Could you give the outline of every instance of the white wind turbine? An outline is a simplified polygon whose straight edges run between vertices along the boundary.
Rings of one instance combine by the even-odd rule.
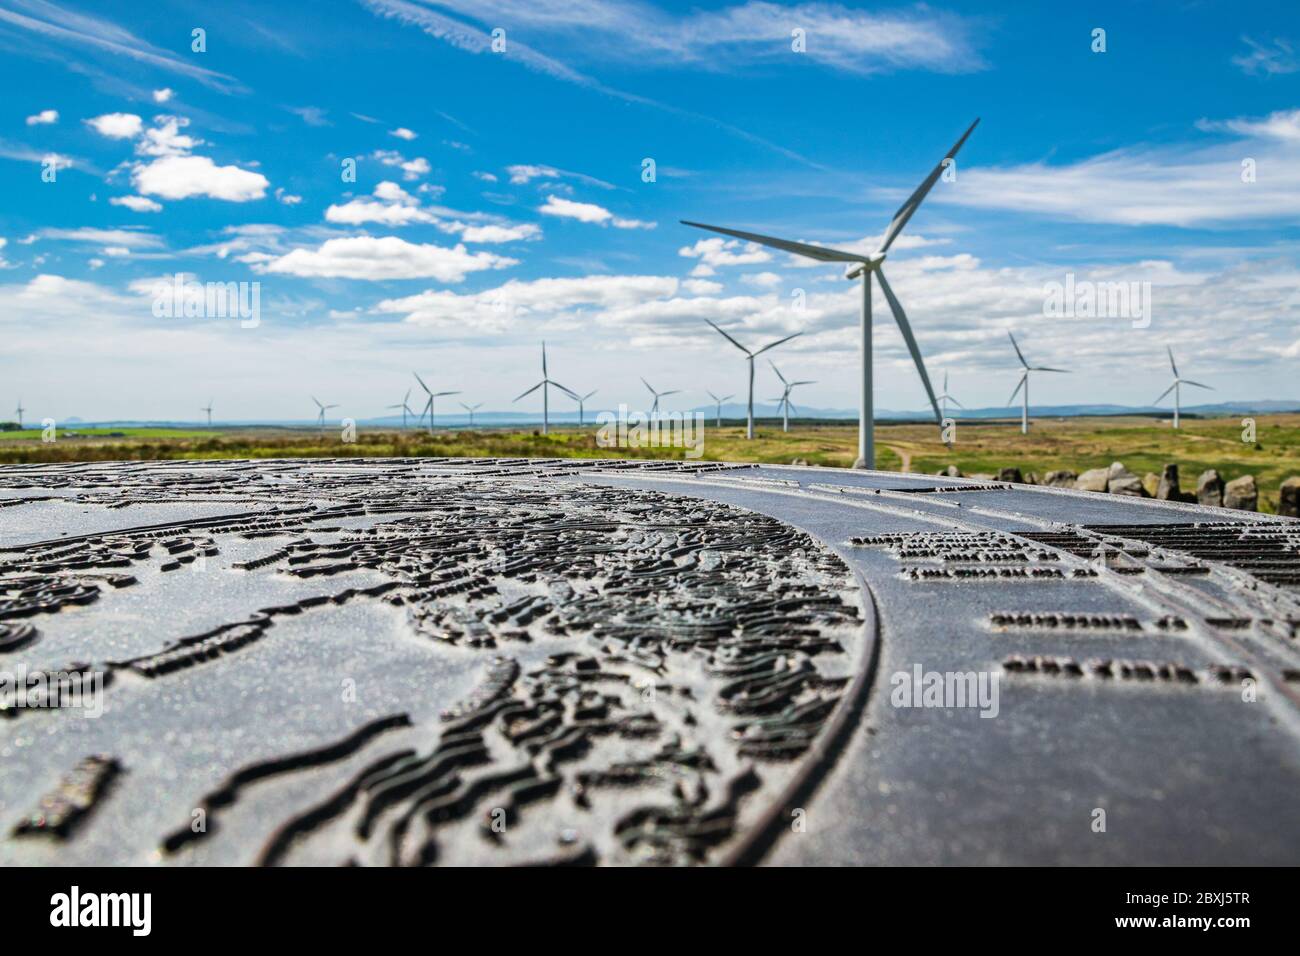
[[[436,397],[440,397],[459,394],[459,391],[448,391],[432,392],[417,373],[412,372],[427,396],[427,401],[417,420],[417,425],[427,412],[429,416],[428,432],[431,436],[434,431],[435,401]]]
[[[1174,382],[1168,389],[1157,398],[1153,404],[1157,404],[1172,391],[1175,397],[1173,423],[1173,428],[1178,430],[1180,418],[1180,386],[1185,384],[1213,391],[1212,387],[1189,380],[1182,379],[1177,368],[1171,348],[1167,346],[1170,363],[1174,376]]]
[[[753,352],[742,345],[734,338],[710,320],[705,319],[706,322],[747,356],[749,372],[747,424],[747,439],[752,440],[754,435],[753,393],[754,379],[754,361],[755,357],[788,341],[802,334],[798,332],[775,341]]]
[[[402,426],[403,430],[407,429],[407,420],[408,414],[414,414],[413,410],[409,408],[408,402],[412,389],[408,389],[401,403],[388,406],[385,409],[399,409],[403,412],[402,419],[403,423]]]
[[[474,413],[478,408],[482,407],[482,402],[471,405],[461,402],[460,405],[468,412],[469,418],[469,427],[473,429],[474,421]]]
[[[322,434],[325,426],[325,411],[334,408],[339,407],[338,404],[331,404],[327,405],[323,404],[313,395],[312,400],[318,406],[319,412],[317,421]]]
[[[715,402],[716,419],[715,426],[720,428],[721,416],[721,407],[722,403],[735,396],[730,394],[722,397],[717,396],[709,390],[705,390]]]
[[[579,405],[579,426],[581,427],[584,422],[584,402],[594,395],[599,390],[594,390],[584,395],[576,395],[574,396]]]
[[[862,278],[862,299],[860,329],[862,343],[859,444],[859,451],[855,468],[874,468],[872,357],[872,274],[876,275],[917,368],[939,422],[942,418],[918,347],[905,314],[885,278],[881,267],[891,246],[978,123],[977,118],[897,212],[886,229],[879,249],[870,256],[689,221],[683,223],[825,262],[849,263],[846,279]]]
[[[16,410],[15,409],[18,419],[18,425],[20,429],[22,428],[23,414],[25,410],[23,406],[20,398],[17,405]]]
[[[211,398],[208,405],[201,408],[200,410],[206,412],[207,418],[207,426],[210,430],[212,426],[212,413],[214,402]]]
[[[1022,434],[1027,434],[1028,430],[1029,398],[1029,382],[1030,372],[1037,371],[1059,373],[1067,373],[1068,370],[1046,367],[1032,367],[1028,365],[1012,334],[1008,333],[1019,360],[1024,370],[1018,385],[1008,401],[1008,405],[1012,404],[1017,394],[1023,390],[1022,419]]]
[[[658,415],[660,399],[674,394],[678,394],[681,390],[674,390],[658,392],[642,377],[641,380],[654,397],[654,399],[650,413],[651,417]]]
[[[550,379],[548,375],[545,345],[543,341],[542,346],[542,363],[543,379],[538,383],[517,397],[514,402],[518,401],[540,388],[543,393],[543,435],[548,434],[549,426],[549,387],[554,386],[570,397],[576,399],[577,395],[573,391]]]
[[[943,380],[943,393],[937,397],[941,403],[941,415],[945,420],[947,417],[947,403],[950,401],[959,408],[964,408],[961,403],[948,393],[948,373],[945,369]]]
[[[808,380],[788,382],[770,359],[769,364],[784,386],[783,395],[777,400],[783,412],[783,432],[788,432],[789,413],[793,406],[789,399],[789,395],[794,387],[806,384],[815,384],[815,381]]]

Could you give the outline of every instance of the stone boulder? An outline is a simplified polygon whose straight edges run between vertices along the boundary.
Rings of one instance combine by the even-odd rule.
[[[1109,480],[1109,469],[1105,468],[1087,470],[1078,476],[1074,483],[1074,489],[1079,490],[1098,492],[1106,492]]]
[[[1023,483],[1024,481],[1021,471],[1016,467],[1007,467],[1001,469],[998,476],[1000,481],[1014,483]]]
[[[1176,463],[1169,463],[1164,465],[1159,481],[1155,497],[1162,500],[1169,500],[1178,501],[1183,499],[1180,487],[1178,467]]]
[[[1254,475],[1245,475],[1229,482],[1224,486],[1223,501],[1223,506],[1239,510],[1256,511],[1258,502],[1258,490]]]
[[[1156,498],[1158,493],[1160,482],[1160,477],[1150,472],[1142,477],[1142,485],[1147,497]]]
[[[1024,477],[1024,483],[1031,485],[1040,485],[1041,481],[1039,475],[1035,472],[1027,472]]]
[[[1278,514],[1283,516],[1300,517],[1300,476],[1292,476],[1284,481],[1280,487]]]
[[[1075,472],[1067,470],[1054,470],[1046,473],[1043,480],[1043,484],[1050,486],[1070,488],[1074,488],[1076,480],[1078,476]]]
[[[1210,469],[1201,474],[1198,480],[1196,494],[1198,504],[1217,507],[1222,506],[1224,483],[1217,470]]]
[[[1114,462],[1107,473],[1107,491],[1112,494],[1140,497],[1146,497],[1147,495],[1141,478],[1127,469],[1121,462]]]
[[[950,465],[936,472],[936,476],[947,477],[963,477],[962,473],[958,467],[954,465]]]

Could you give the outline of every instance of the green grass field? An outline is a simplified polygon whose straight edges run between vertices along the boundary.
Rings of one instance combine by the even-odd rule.
[[[964,474],[993,473],[1009,465],[1041,475],[1060,468],[1080,472],[1121,460],[1136,474],[1159,473],[1166,461],[1179,464],[1184,490],[1194,490],[1197,475],[1214,467],[1228,480],[1247,473],[1255,475],[1261,490],[1261,510],[1275,512],[1280,481],[1300,472],[1300,414],[1255,416],[1256,442],[1243,442],[1243,422],[1237,418],[1185,419],[1176,433],[1167,421],[1139,417],[1044,419],[1033,422],[1029,436],[1021,436],[1017,422],[958,424],[955,446],[946,449],[932,424],[884,424],[876,426],[877,468],[932,473],[955,464]],[[56,442],[42,443],[39,429],[0,433],[0,463],[116,460],[364,456],[377,457],[444,456],[684,458],[682,448],[599,448],[594,427],[556,426],[547,437],[532,429],[441,430],[432,436],[416,430],[358,428],[356,443],[342,443],[338,431],[278,428],[183,429],[143,428],[61,430]],[[787,435],[776,422],[761,421],[754,441],[745,441],[743,424],[725,421],[721,429],[705,424],[703,459],[850,467],[856,454],[856,424],[795,422]]]

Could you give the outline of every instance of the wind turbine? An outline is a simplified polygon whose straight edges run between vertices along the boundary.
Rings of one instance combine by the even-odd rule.
[[[578,396],[571,390],[548,378],[545,345],[543,341],[542,346],[542,363],[543,379],[538,383],[516,398],[515,403],[540,388],[543,390],[543,435],[548,434],[549,424],[549,386],[554,386],[575,400]]]
[[[964,406],[948,393],[948,373],[945,369],[943,380],[943,393],[937,397],[941,403],[941,415],[945,420],[947,417],[947,403],[950,401],[959,408],[964,408]]]
[[[788,397],[794,387],[805,384],[814,384],[815,382],[809,380],[788,382],[770,359],[769,364],[782,382],[784,389],[782,396],[778,400],[783,410],[783,432],[788,432],[789,413],[792,407]]]
[[[469,427],[472,428],[474,423],[474,412],[482,406],[482,402],[472,405],[473,406],[460,402],[461,407],[467,410],[469,417]]]
[[[721,416],[720,411],[722,403],[735,396],[730,394],[723,397],[719,397],[715,395],[711,391],[706,389],[706,391],[715,402],[716,410],[716,420],[715,427],[720,427]]]
[[[674,390],[658,392],[642,377],[641,380],[654,397],[654,401],[650,413],[652,418],[659,413],[659,402],[662,397],[666,397],[674,394],[678,394],[681,390]]]
[[[849,263],[846,279],[862,278],[862,301],[860,327],[862,345],[859,444],[856,468],[874,468],[872,356],[872,274],[876,275],[914,361],[931,402],[938,422],[942,419],[920,352],[904,312],[886,280],[881,267],[891,246],[978,123],[977,118],[938,164],[898,210],[885,231],[880,248],[870,256],[688,221],[682,223],[825,262]]]
[[[753,395],[754,377],[754,361],[755,357],[802,334],[798,332],[775,341],[753,352],[743,346],[734,338],[710,320],[705,319],[706,322],[747,356],[749,368],[748,408],[747,417],[747,439],[752,440],[754,436]]]
[[[445,396],[459,394],[459,391],[442,391],[435,393],[430,390],[417,373],[413,373],[422,389],[426,392],[427,398],[426,404],[420,414],[420,419],[427,412],[429,416],[429,422],[428,429],[431,436],[434,432],[434,414],[435,410],[434,405],[435,398]]]
[[[207,426],[210,430],[212,426],[212,412],[214,400],[210,399],[209,404],[201,408],[200,410],[206,412],[207,416]]]
[[[1023,390],[1022,421],[1022,434],[1027,434],[1028,430],[1029,395],[1029,376],[1031,371],[1039,371],[1059,373],[1065,373],[1069,370],[1046,367],[1032,367],[1028,365],[1012,334],[1008,333],[1019,360],[1024,369],[1022,376],[1015,390],[1008,401],[1008,405],[1014,402],[1015,396]]]
[[[574,396],[578,402],[579,406],[579,426],[583,426],[584,416],[584,405],[585,401],[595,394],[599,390],[593,390],[585,395],[580,396],[576,395]]]
[[[18,417],[18,424],[20,430],[22,427],[22,417],[25,410],[21,402],[21,397],[15,410]]]
[[[318,419],[318,424],[322,433],[323,433],[325,425],[325,411],[339,406],[335,404],[324,405],[312,395],[313,402],[317,405],[319,410]]]
[[[400,409],[403,413],[403,430],[407,429],[407,418],[408,414],[414,414],[413,410],[410,409],[408,403],[412,389],[408,389],[401,403],[388,406],[385,407],[388,409]]]
[[[1209,386],[1189,380],[1181,379],[1174,358],[1171,348],[1167,346],[1169,358],[1174,377],[1174,383],[1156,399],[1154,404],[1158,403],[1172,391],[1175,398],[1173,424],[1174,429],[1179,429],[1180,403],[1180,385],[1185,384],[1210,390],[1214,389]]]

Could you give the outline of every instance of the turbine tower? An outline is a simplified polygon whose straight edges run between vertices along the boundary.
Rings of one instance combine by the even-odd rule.
[[[1157,404],[1172,391],[1175,397],[1173,423],[1173,428],[1177,430],[1180,426],[1180,386],[1185,384],[1213,391],[1212,387],[1189,380],[1181,379],[1174,358],[1171,347],[1167,347],[1171,368],[1174,375],[1174,381],[1170,388],[1160,395],[1153,404]]]
[[[641,380],[654,397],[654,401],[650,413],[652,418],[659,413],[659,405],[660,399],[674,394],[678,394],[681,390],[674,390],[658,392],[642,377]]]
[[[412,372],[428,398],[417,422],[424,417],[426,412],[429,416],[428,432],[431,436],[434,432],[434,402],[437,397],[459,394],[459,391],[442,391],[435,393],[430,390],[417,373]]]
[[[1023,390],[1022,419],[1022,434],[1027,434],[1028,430],[1029,398],[1029,380],[1030,372],[1037,371],[1060,373],[1065,373],[1069,370],[1046,367],[1032,367],[1028,365],[1012,334],[1008,333],[1019,360],[1024,370],[1018,385],[1008,401],[1008,405],[1012,404],[1017,394]]]
[[[554,386],[572,398],[577,399],[577,395],[573,391],[550,379],[548,375],[545,345],[543,341],[542,346],[542,363],[543,379],[538,383],[516,398],[515,403],[540,388],[543,392],[543,435],[547,435],[549,430],[549,387]]]
[[[214,400],[210,399],[208,405],[201,408],[200,410],[206,412],[207,416],[207,426],[210,430],[212,426],[212,412]]]
[[[325,410],[340,407],[336,404],[331,404],[327,405],[323,404],[313,395],[312,400],[318,407],[319,410],[317,422],[322,433],[324,432],[325,422]]]
[[[400,409],[403,414],[402,420],[403,422],[402,426],[403,430],[407,429],[407,418],[408,414],[415,414],[409,407],[408,402],[412,390],[409,387],[401,403],[388,406],[385,409]]]
[[[847,252],[763,235],[687,221],[682,223],[822,261],[848,263],[847,279],[862,278],[862,298],[860,330],[862,344],[859,442],[858,457],[854,467],[874,469],[872,354],[872,274],[876,275],[914,361],[931,402],[938,422],[943,420],[920,353],[904,312],[886,280],[881,267],[892,244],[978,124],[977,118],[945,156],[898,210],[886,229],[879,249],[871,255]]]
[[[482,402],[472,405],[473,406],[461,402],[460,405],[468,412],[469,418],[469,427],[473,429],[474,421],[474,412],[482,406]]]
[[[579,426],[582,427],[584,420],[584,402],[594,395],[599,390],[593,390],[585,395],[575,396],[576,399],[579,405]]]
[[[789,400],[789,395],[794,387],[806,384],[814,384],[814,381],[808,380],[788,382],[770,359],[769,364],[777,375],[784,387],[783,395],[777,400],[783,411],[783,431],[788,433],[789,413],[793,406]]]
[[[941,403],[941,417],[947,419],[947,403],[950,401],[959,408],[964,408],[964,406],[948,393],[948,373],[945,369],[943,380],[943,393],[937,397]]]
[[[735,396],[731,394],[721,397],[716,396],[711,391],[706,389],[706,391],[715,402],[716,420],[714,426],[720,428],[721,416],[721,407],[722,403]]]
[[[15,409],[18,419],[18,424],[20,430],[22,428],[23,414],[25,410],[23,406],[20,397],[16,410]]]
[[[754,434],[753,394],[754,378],[754,361],[755,357],[792,339],[802,334],[800,331],[773,342],[753,352],[743,346],[734,338],[710,320],[705,319],[706,322],[747,356],[749,371],[747,426],[746,438],[752,441]]]

